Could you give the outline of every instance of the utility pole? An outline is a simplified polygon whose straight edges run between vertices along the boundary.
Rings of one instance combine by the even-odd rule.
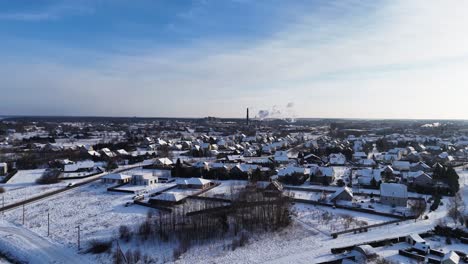
[[[81,248],[80,247],[80,226],[79,225],[77,226],[78,232],[78,252]]]
[[[50,232],[50,214],[48,211],[47,218],[47,235],[49,238]]]

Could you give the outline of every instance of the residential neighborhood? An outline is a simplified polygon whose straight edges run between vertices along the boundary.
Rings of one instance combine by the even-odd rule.
[[[194,233],[207,230],[217,237],[207,237],[205,242],[196,242],[196,248],[188,248],[174,256],[181,239],[178,228],[168,232],[168,241],[164,245],[165,254],[142,240],[148,250],[140,252],[148,262],[188,261],[194,257],[195,250],[236,237],[235,233],[218,234],[216,225],[207,224],[219,217],[233,219],[249,208],[264,210],[277,203],[283,203],[290,219],[280,228],[294,233],[302,232],[321,245],[319,250],[312,250],[310,254],[293,253],[291,258],[312,263],[349,263],[382,258],[410,263],[415,260],[430,263],[461,263],[466,259],[467,225],[465,184],[468,173],[466,169],[468,148],[465,122],[445,123],[450,132],[429,131],[423,123],[412,122],[407,124],[388,121],[383,125],[373,121],[340,121],[330,120],[286,122],[282,121],[238,120],[207,119],[150,121],[138,120],[101,119],[63,123],[60,119],[32,119],[10,118],[1,121],[1,163],[4,220],[41,236],[49,237],[52,243],[63,244],[68,250],[80,252],[88,260],[109,263],[116,258],[116,248],[94,254],[87,253],[94,245],[117,238],[123,255],[136,250],[135,243],[145,236],[152,236],[152,231],[143,234],[137,229],[154,222],[155,231],[164,232],[158,224],[172,219],[176,225],[196,221],[207,221],[205,226]],[[261,232],[255,226],[245,225],[243,229],[252,230],[244,251],[277,232],[269,228]],[[127,229],[133,238],[129,240],[112,236]],[[218,250],[216,262],[230,256],[229,251]],[[349,129],[357,124],[364,129],[358,131]],[[80,225],[80,242],[74,228]],[[289,240],[300,239],[295,236],[285,236]],[[447,236],[447,231],[457,234]],[[72,208],[81,208],[79,213]]]

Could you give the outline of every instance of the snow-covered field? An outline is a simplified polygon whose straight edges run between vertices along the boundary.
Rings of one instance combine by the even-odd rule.
[[[65,187],[68,183],[65,181],[59,183],[46,185],[39,185],[35,183],[36,179],[40,178],[45,170],[41,169],[35,170],[21,170],[12,177],[8,182],[4,184],[0,184],[5,190],[0,199],[0,205],[2,205],[4,200],[5,205],[17,202],[36,196]]]
[[[109,185],[97,182],[60,194],[49,199],[25,206],[25,227],[43,236],[47,235],[47,211],[50,215],[50,221],[51,239],[58,243],[62,243],[70,247],[76,247],[77,241],[77,226],[81,225],[81,237],[84,242],[97,238],[110,239],[114,233],[116,233],[119,226],[136,223],[145,218],[148,208],[135,205],[127,207],[124,206],[126,202],[131,201],[132,194],[127,194],[107,192],[106,189]],[[18,224],[22,223],[22,208],[18,208],[5,213],[4,219],[10,222]]]
[[[329,235],[330,233],[359,227],[360,226],[371,225],[395,220],[395,218],[385,217],[371,214],[367,214],[341,209],[335,209],[328,207],[299,204],[296,204],[295,211],[297,215],[297,219],[303,223],[316,230]]]

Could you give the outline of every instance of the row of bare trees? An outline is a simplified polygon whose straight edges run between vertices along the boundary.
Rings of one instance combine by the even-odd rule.
[[[256,189],[243,189],[231,204],[213,201],[198,201],[190,200],[174,209],[171,213],[155,212],[150,211],[144,221],[133,229],[125,226],[120,227],[119,234],[120,241],[129,242],[134,236],[142,241],[150,241],[178,242],[178,247],[174,249],[173,256],[175,260],[186,252],[192,245],[204,243],[217,239],[233,238],[232,249],[245,245],[249,239],[246,233],[275,231],[289,225],[291,221],[291,204],[288,198],[280,195],[271,197]]]

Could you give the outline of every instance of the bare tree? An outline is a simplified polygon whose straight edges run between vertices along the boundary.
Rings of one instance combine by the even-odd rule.
[[[447,216],[452,219],[455,225],[459,222],[459,221],[463,223],[463,216],[462,212],[464,211],[464,202],[462,196],[459,191],[457,192],[454,197],[450,198],[448,209]]]
[[[410,209],[413,214],[415,217],[415,221],[420,217],[422,216],[426,209],[426,203],[424,199],[417,199],[410,202]]]

